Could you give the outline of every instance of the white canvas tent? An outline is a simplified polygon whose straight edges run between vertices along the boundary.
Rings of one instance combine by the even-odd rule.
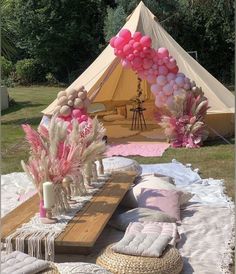
[[[141,1],[137,7],[127,19],[126,24],[122,27],[129,29],[132,33],[138,31],[145,35],[149,35],[152,39],[152,48],[166,47],[170,53],[176,60],[180,70],[188,77],[196,82],[197,86],[201,87],[209,101],[210,108],[207,117],[207,124],[221,135],[228,135],[234,133],[234,113],[235,109],[234,102],[234,97],[231,92],[227,89],[180,46],[163,28],[149,9]],[[129,69],[125,69],[121,66],[120,61],[115,55],[112,47],[108,45],[92,64],[79,76],[77,80],[72,83],[69,88],[77,87],[84,85],[90,97],[93,102],[113,102],[128,101],[135,96],[137,88],[137,77],[133,71]],[[146,81],[142,81],[142,87],[145,99],[148,100],[153,100],[149,85]],[[43,111],[44,114],[51,115],[56,103],[56,100]]]

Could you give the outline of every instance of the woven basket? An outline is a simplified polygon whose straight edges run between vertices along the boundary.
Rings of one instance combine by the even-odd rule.
[[[54,263],[50,263],[50,266],[45,270],[38,273],[41,274],[60,274],[60,273],[57,268],[55,264]]]
[[[97,259],[96,263],[106,269],[115,274],[126,274],[130,273],[135,274],[179,274],[182,270],[183,266],[183,262],[181,257],[177,249],[170,246],[164,251],[162,256],[158,258],[150,257],[131,256],[114,252],[111,248],[112,245],[110,245],[101,253]]]

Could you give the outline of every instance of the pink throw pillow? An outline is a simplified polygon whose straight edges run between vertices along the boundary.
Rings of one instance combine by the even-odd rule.
[[[138,207],[144,207],[156,210],[159,210],[167,214],[172,217],[176,218],[179,222],[180,218],[180,198],[182,193],[179,191],[174,190],[158,189],[153,189],[141,188],[141,193],[138,200]]]

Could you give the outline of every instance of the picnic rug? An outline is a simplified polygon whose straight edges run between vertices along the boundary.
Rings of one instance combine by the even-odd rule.
[[[232,249],[235,237],[234,230],[234,204],[229,197],[224,194],[224,184],[223,180],[207,179],[201,179],[197,170],[193,171],[190,164],[184,165],[174,160],[170,163],[146,165],[141,165],[144,174],[148,174],[157,172],[164,175],[170,175],[174,178],[176,186],[181,189],[192,192],[194,195],[190,202],[181,212],[182,221],[178,228],[181,238],[177,246],[183,258],[184,262],[183,274],[189,274],[193,273],[200,274],[227,274],[232,273],[229,266],[232,262]],[[29,194],[33,190],[33,186],[24,173],[10,173],[12,174],[2,175],[1,185],[2,189],[2,207],[1,205],[2,216],[19,205],[23,201],[19,199],[23,194],[24,187]],[[101,236],[101,240],[98,244],[99,248],[103,247],[113,242],[122,237],[121,232],[117,230],[109,228],[105,228],[104,232]],[[88,261],[95,262],[97,254],[91,254],[91,256],[84,256],[77,254],[69,256],[58,255],[56,260],[60,266],[61,261]],[[28,199],[27,193],[23,196]]]
[[[150,142],[152,143],[146,142],[125,142],[127,143],[116,144],[118,143],[111,144],[108,148],[106,155],[107,157],[116,156],[126,156],[137,155],[147,157],[161,157],[166,149],[171,145],[165,142],[154,142],[156,143]]]

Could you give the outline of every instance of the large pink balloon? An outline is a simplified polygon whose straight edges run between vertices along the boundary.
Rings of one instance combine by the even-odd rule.
[[[142,37],[142,36],[141,32],[135,32],[133,35],[133,39],[138,42],[139,42]]]
[[[118,49],[118,50],[123,48],[123,47],[126,43],[125,39],[122,37],[117,37],[114,42],[114,47]]]
[[[164,66],[160,66],[158,69],[159,76],[160,75],[164,75],[165,77],[168,73],[168,68],[167,70],[166,66],[162,65]]]
[[[158,57],[161,58],[168,57],[169,56],[169,52],[168,49],[164,48],[159,48],[157,51]]]
[[[114,43],[117,37],[113,37],[109,40],[111,41],[109,42],[112,48],[113,47],[114,49],[114,46],[115,48]]]
[[[165,76],[161,75],[159,75],[156,79],[157,84],[161,85],[162,86],[166,84],[167,82],[167,80]]]
[[[143,47],[150,47],[151,45],[152,40],[151,39],[149,36],[146,35],[144,36],[140,39],[140,43],[141,43]]]
[[[127,29],[123,29],[119,32],[119,36],[122,37],[127,41],[129,41],[131,38],[131,32]]]

